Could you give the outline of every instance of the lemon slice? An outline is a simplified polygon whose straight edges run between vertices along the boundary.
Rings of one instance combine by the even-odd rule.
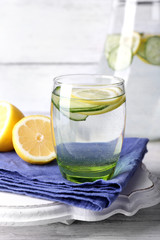
[[[120,44],[123,44],[129,47],[130,47],[131,51],[132,49],[132,53],[134,56],[137,52],[140,46],[141,41],[141,37],[139,33],[135,32],[131,33],[133,34],[127,36],[127,35],[122,36],[120,40]]]
[[[137,53],[137,55],[139,58],[139,59],[148,64],[159,65],[160,65],[160,35],[142,34],[141,35],[141,43]]]
[[[58,87],[53,91],[52,96],[52,103],[56,108],[58,110],[64,115],[72,120],[77,121],[85,121],[88,116],[91,115],[96,115],[105,113],[113,110],[117,108],[124,103],[126,99],[125,98],[124,90],[119,87],[111,86],[110,87],[86,88],[73,88],[70,97],[60,95],[61,91],[60,87]]]
[[[146,58],[146,52],[145,54],[146,47],[146,43],[148,39],[149,38],[153,36],[150,34],[146,34],[142,33],[141,36],[141,43],[136,54],[137,54],[138,58],[145,63],[150,64]]]
[[[50,123],[50,118],[45,116],[39,115],[31,115],[33,116],[28,116],[19,121],[14,127],[13,130],[13,143],[16,153],[25,161],[34,164],[44,164],[49,162],[56,158],[56,154],[54,150],[52,137]]]
[[[72,92],[72,98],[75,99],[76,99],[84,103],[92,104],[97,105],[108,105],[113,104],[118,101],[119,101],[118,96],[121,96],[122,94],[122,89],[118,87],[110,87],[106,88],[101,88],[93,89],[95,88],[89,89],[91,88],[85,89],[73,89]]]
[[[153,34],[142,33],[140,34],[141,38],[141,42],[145,42],[149,39],[148,38],[153,36]]]
[[[12,130],[14,126],[20,119],[24,117],[23,113],[17,108],[13,105],[5,101],[0,101],[0,151],[6,152],[4,151],[9,151],[13,150],[12,135]]]
[[[97,115],[109,112],[114,110],[119,107],[124,103],[125,103],[126,99],[125,95],[123,95],[117,99],[119,100],[117,101],[112,104],[106,106],[100,110],[95,111],[81,112],[79,114],[90,116],[88,115]]]

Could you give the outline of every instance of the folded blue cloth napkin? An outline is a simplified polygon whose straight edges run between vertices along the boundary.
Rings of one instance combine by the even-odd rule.
[[[94,182],[90,182],[79,184],[73,183],[68,181],[62,177],[56,162],[56,160],[46,165],[33,165],[25,162],[20,158],[19,158],[15,152],[0,153],[0,191],[16,193],[48,200],[57,201],[71,205],[96,211],[100,211],[105,208],[111,205],[112,202],[117,198],[119,194],[127,184],[141,162],[144,156],[147,151],[146,146],[149,139],[141,138],[125,138],[123,144],[122,152],[112,179],[107,181],[99,179]]]

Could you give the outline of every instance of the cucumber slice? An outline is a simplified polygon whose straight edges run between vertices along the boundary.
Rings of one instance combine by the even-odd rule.
[[[95,108],[96,107],[92,108],[94,107],[86,108],[82,107],[84,108],[70,108],[70,112],[72,113],[76,113],[74,112],[79,113],[83,112],[85,114],[90,115],[87,113],[91,112],[100,111],[104,109],[110,105],[99,105]]]
[[[77,121],[84,121],[90,115],[96,115],[108,112],[113,110],[118,107],[125,101],[125,98],[124,93],[122,96],[122,90],[118,88],[116,89],[111,88],[111,89],[88,89],[82,90],[84,89],[73,89],[74,97],[68,99],[67,97],[58,96],[59,93],[60,95],[60,88],[54,90],[52,94],[52,101],[54,105],[63,115],[72,120]],[[105,95],[112,97],[107,99],[105,105],[104,103],[105,101],[98,105],[93,105],[96,100],[102,102],[100,101],[104,100]],[[90,104],[87,102],[91,101],[91,103]]]
[[[137,53],[138,58],[145,63],[150,64],[147,60],[146,58],[145,51],[146,46],[146,42],[141,42],[141,44]]]
[[[120,41],[120,34],[116,34],[114,35],[108,35],[108,36],[105,43],[105,55],[108,60],[109,54],[113,49],[119,45]]]
[[[158,36],[154,36],[149,38],[148,39],[146,43],[145,53],[146,59],[148,62],[154,65],[160,65],[160,37]]]
[[[62,109],[66,112],[68,112],[68,108],[70,112],[74,113],[89,111],[94,111],[101,110],[107,106],[109,104],[94,104],[91,100],[91,103],[88,102],[90,101],[84,101],[81,99],[75,98],[71,98],[61,97],[57,95],[59,90],[55,89],[55,90],[52,95],[52,100],[54,104],[58,109]]]
[[[109,67],[113,69],[114,70],[118,70],[116,71],[122,70],[126,68],[131,64],[133,56],[131,49],[125,45],[119,45],[119,46],[115,48],[110,52],[108,60]]]
[[[122,105],[126,100],[126,98],[124,94],[122,97],[121,95],[121,99],[117,102],[115,104],[109,105],[105,107],[101,110],[97,111],[83,112],[79,113],[82,114],[87,114],[88,116],[91,115],[97,115],[105,113],[112,111]]]
[[[62,110],[62,109],[66,112],[68,112],[68,108],[71,113],[75,113],[92,111],[96,111],[104,109],[107,105],[96,105],[85,103],[87,102],[80,101],[76,99],[72,99],[62,98],[60,100],[60,97],[53,95],[52,96],[53,102],[56,107],[60,110]]]
[[[54,97],[52,94],[52,98],[51,100],[56,108],[65,116],[70,119],[76,121],[85,121],[88,116],[86,115],[84,115],[76,113],[72,113],[68,111],[65,111],[65,110],[61,108],[59,110],[59,104],[58,106],[57,97],[56,99],[54,94]]]
[[[134,56],[137,52],[139,48],[141,41],[141,36],[140,34],[136,32],[131,32],[133,33],[124,34],[126,35],[121,34],[117,34],[109,35],[108,36],[105,43],[105,54],[107,61],[112,50],[120,45],[124,45],[130,48],[132,52],[132,53]]]
[[[60,87],[56,87],[53,92],[54,95],[60,96],[60,91],[61,87],[59,86]]]
[[[72,120],[77,121],[85,121],[88,116],[87,115],[83,115],[78,113],[72,113],[68,111],[68,112],[63,110],[62,108],[60,111],[63,115]]]

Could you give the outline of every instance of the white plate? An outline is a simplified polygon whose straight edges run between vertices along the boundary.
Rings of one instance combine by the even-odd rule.
[[[38,199],[16,194],[0,192],[0,226],[24,226],[39,225],[51,223],[60,222],[67,224],[71,224],[74,220],[89,221],[98,221],[103,220],[117,213],[120,213],[125,215],[130,216],[134,215],[139,209],[153,206],[160,203],[160,181],[155,177],[149,173],[143,164],[136,172],[127,186],[124,190],[119,196],[111,205],[111,206],[99,212],[95,212],[93,211],[71,206],[65,204]]]

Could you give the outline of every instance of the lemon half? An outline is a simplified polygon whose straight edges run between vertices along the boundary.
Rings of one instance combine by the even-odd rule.
[[[14,126],[13,131],[13,143],[16,153],[25,161],[34,164],[44,164],[49,162],[56,158],[56,154],[54,150],[53,142],[52,138],[51,129],[50,118],[42,115],[33,115],[25,117],[21,120]]]

